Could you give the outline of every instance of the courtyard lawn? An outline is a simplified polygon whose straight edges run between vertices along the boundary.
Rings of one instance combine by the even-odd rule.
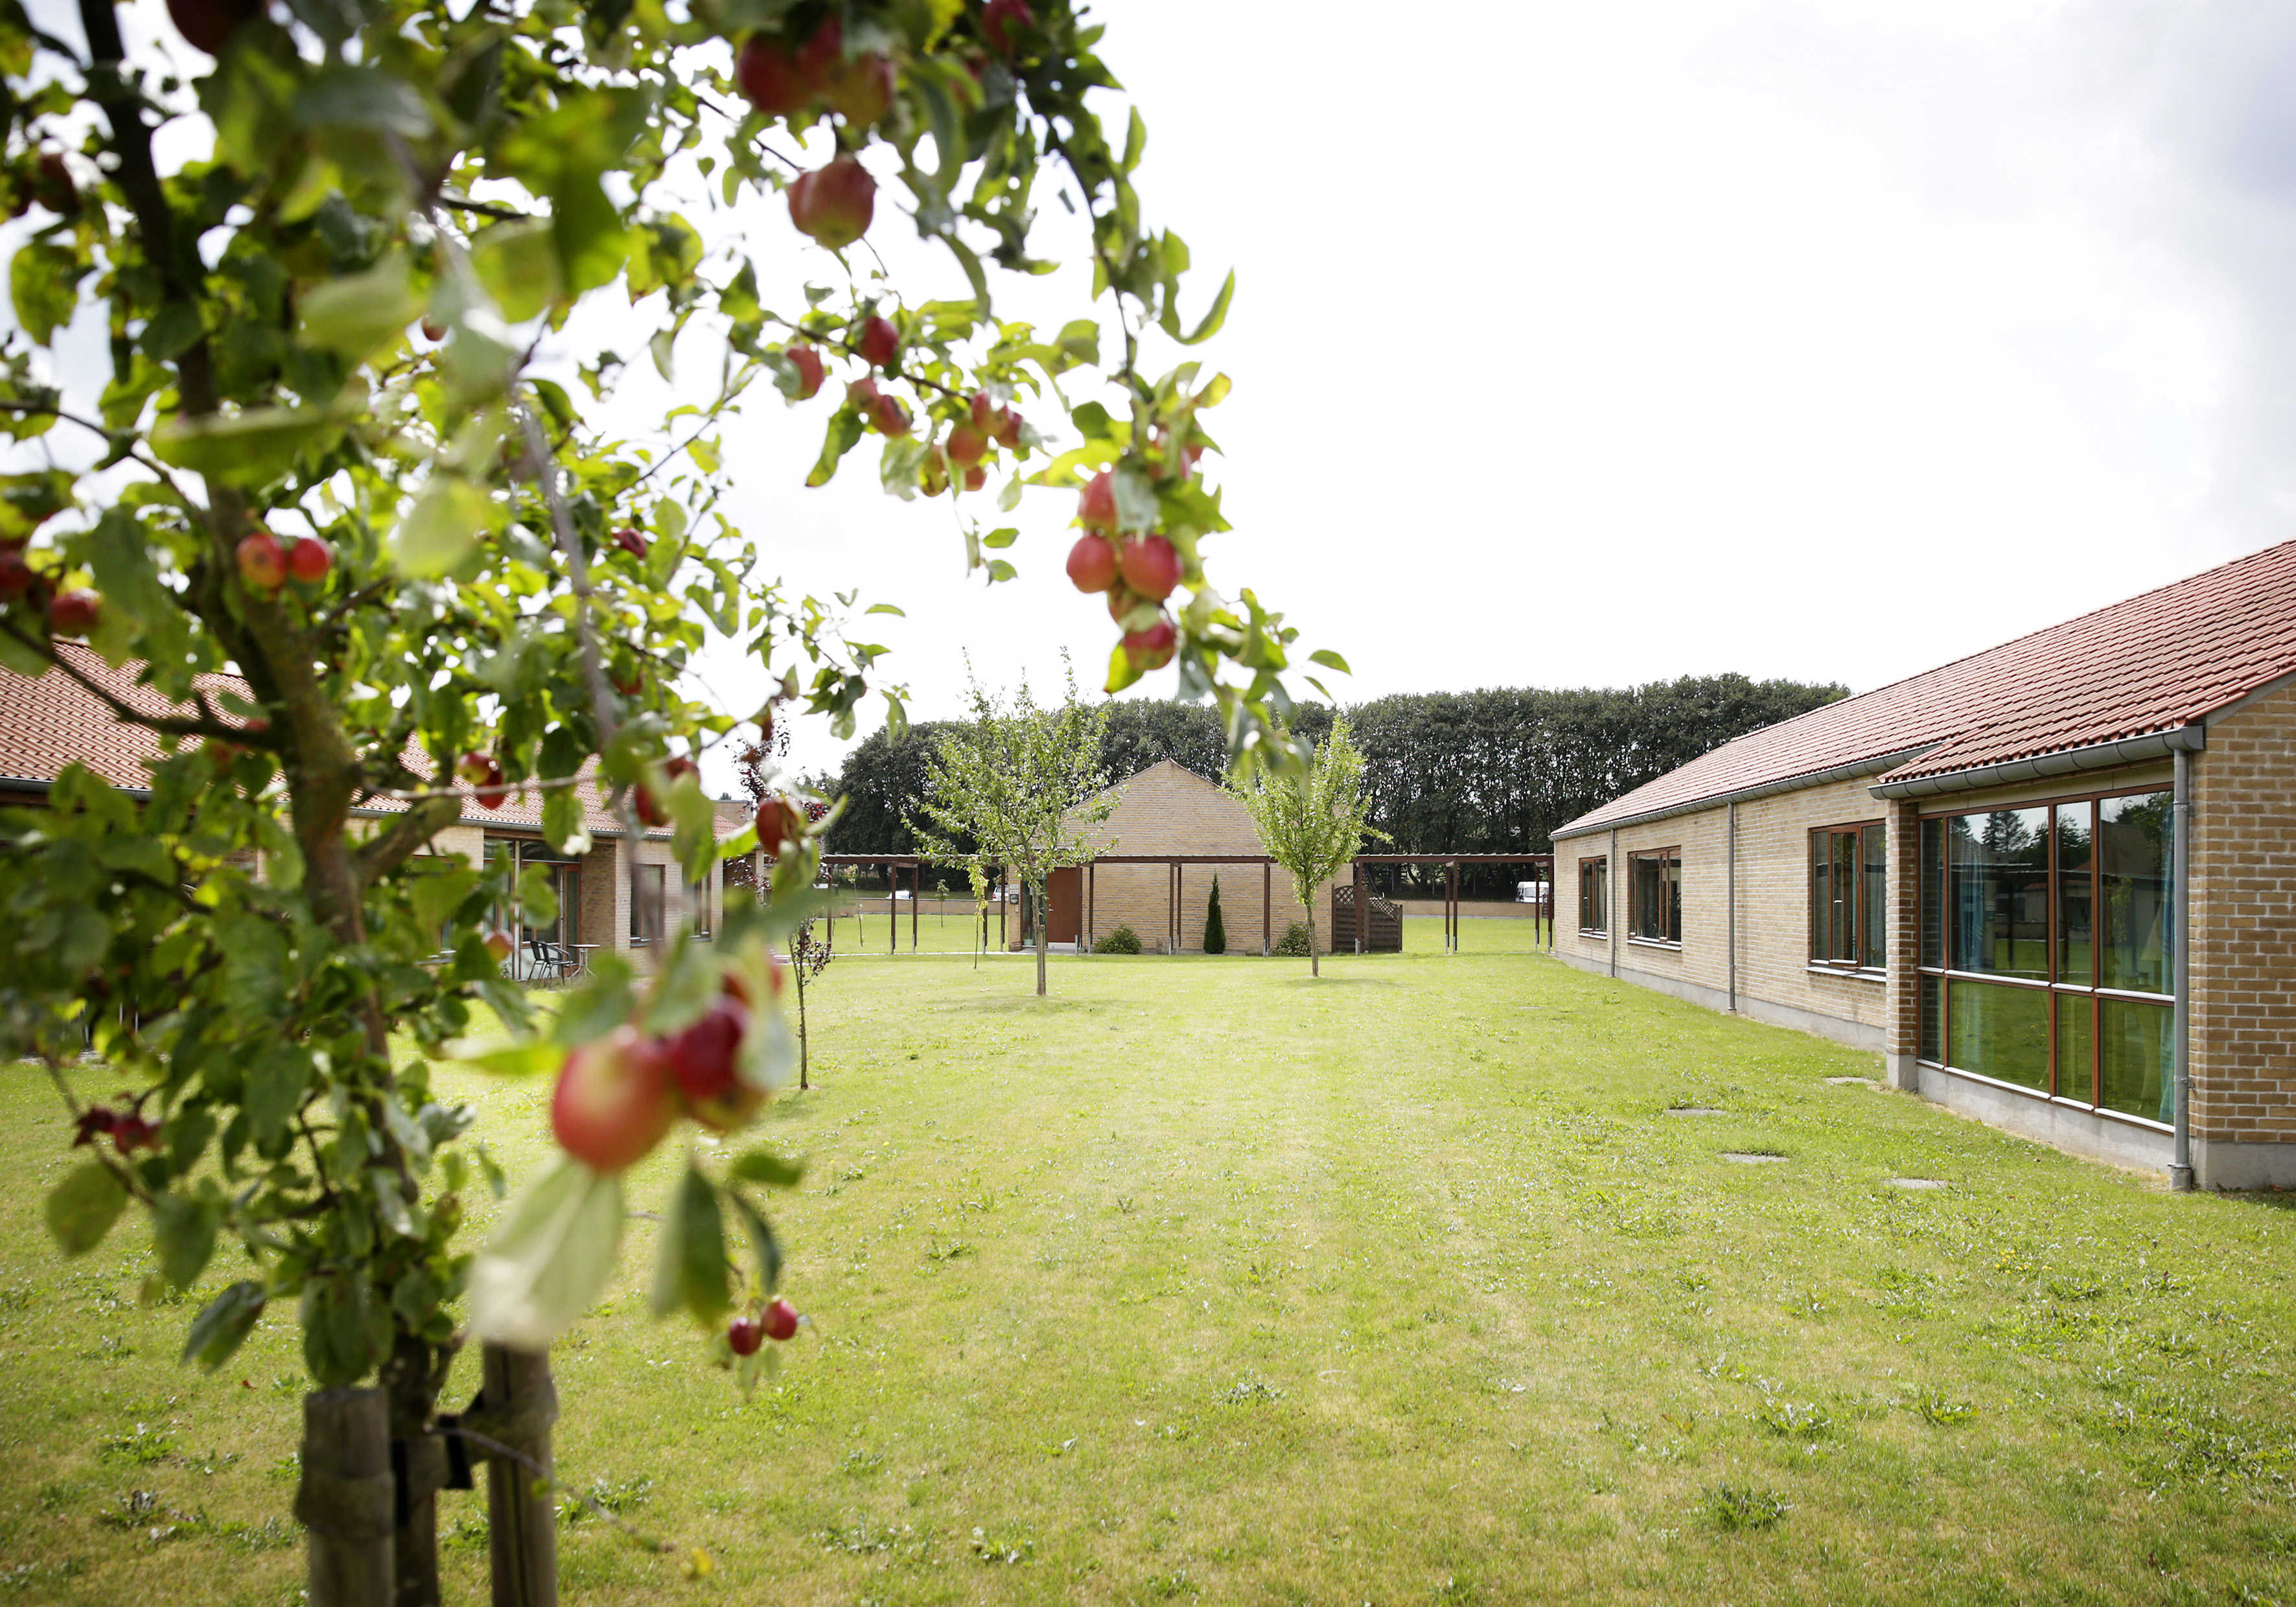
[[[691,1333],[642,1314],[651,1222],[630,1224],[631,1257],[611,1299],[558,1349],[560,1472],[638,1527],[716,1560],[705,1579],[583,1516],[562,1531],[565,1601],[754,1603],[2262,1602],[2296,1599],[2295,1414],[2296,1222],[2276,1201],[2169,1197],[2152,1182],[2059,1156],[1866,1085],[1876,1058],[1519,955],[1446,957],[1417,942],[1405,955],[1333,959],[1317,985],[1300,961],[1061,958],[1039,1002],[1025,959],[840,959],[816,993],[817,1091],[778,1103],[765,1132],[811,1167],[781,1211],[794,1300],[814,1317],[779,1379],[746,1403]],[[0,1256],[0,1585],[42,1603],[291,1603],[300,1581],[290,1503],[301,1383],[285,1312],[213,1380],[174,1365],[190,1304],[138,1308],[140,1232],[64,1266],[39,1227],[40,1195],[65,1164],[66,1130],[42,1084],[21,1069],[0,1075],[0,1158],[13,1175]],[[541,1155],[541,1086],[455,1079],[513,1173]],[[454,1599],[483,1601],[482,1496],[444,1496]],[[635,1192],[658,1202],[666,1157]]]

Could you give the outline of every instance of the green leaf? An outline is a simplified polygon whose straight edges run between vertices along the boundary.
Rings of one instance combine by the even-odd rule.
[[[416,922],[426,932],[440,928],[477,887],[482,878],[477,871],[452,868],[452,861],[430,861],[446,864],[449,868],[415,876],[411,897]]]
[[[406,325],[421,315],[422,304],[411,284],[408,260],[404,251],[393,250],[365,272],[322,283],[299,299],[302,337],[307,344],[335,352],[355,363],[401,341]]]
[[[759,1283],[767,1296],[772,1295],[777,1287],[783,1263],[778,1242],[765,1217],[740,1192],[728,1190],[728,1196],[734,1207],[737,1218],[743,1229],[758,1264]]]
[[[471,248],[472,266],[506,321],[518,324],[537,316],[565,295],[560,259],[550,223],[543,219],[499,224],[475,237]]]
[[[722,986],[723,971],[712,945],[691,941],[691,934],[681,934],[668,962],[660,973],[643,1023],[644,1031],[656,1037],[668,1036],[698,1021],[718,996]]]
[[[390,1231],[400,1237],[413,1239],[421,1236],[397,1175],[387,1169],[376,1168],[368,1169],[366,1177],[376,1216]]]
[[[786,1159],[768,1150],[753,1149],[737,1157],[728,1165],[728,1175],[733,1180],[777,1188],[794,1188],[802,1181],[805,1167],[804,1161]]]
[[[202,418],[174,417],[162,422],[150,434],[152,451],[165,463],[243,487],[259,486],[280,477],[292,468],[304,451],[341,430],[334,415],[325,409],[258,408],[231,415]]]
[[[594,1040],[631,1019],[635,1005],[629,963],[619,955],[603,951],[593,958],[591,980],[567,994],[553,1025],[554,1040],[570,1047]]]
[[[307,127],[348,127],[416,140],[430,135],[432,121],[421,96],[411,84],[378,68],[337,64],[320,69],[298,90],[293,109],[297,120]]]
[[[1112,650],[1105,691],[1111,694],[1128,688],[1141,679],[1144,670],[1119,642]]]
[[[180,1361],[197,1364],[203,1372],[214,1373],[237,1351],[260,1316],[267,1301],[262,1284],[248,1279],[232,1284],[209,1301],[191,1324]]]
[[[49,242],[37,242],[20,248],[10,264],[10,291],[17,320],[35,344],[47,344],[56,329],[70,323],[78,306],[78,283],[90,267],[70,249]]]
[[[981,545],[992,549],[1003,549],[1011,547],[1018,539],[1020,533],[1016,528],[1004,527],[990,531],[981,537]]]
[[[447,577],[477,556],[480,539],[494,524],[496,507],[483,490],[458,476],[434,473],[393,535],[392,556],[400,573],[411,578],[433,579]]]
[[[91,1160],[74,1168],[48,1193],[43,1209],[46,1226],[65,1256],[77,1257],[86,1253],[101,1243],[117,1220],[128,1198],[119,1177],[102,1163]]]
[[[153,1210],[154,1235],[160,1271],[171,1285],[179,1290],[188,1288],[202,1272],[212,1255],[221,1214],[217,1203],[173,1192],[160,1197]]]
[[[1162,327],[1184,345],[1190,346],[1201,343],[1216,334],[1224,323],[1235,289],[1235,276],[1231,269],[1214,302],[1203,319],[1192,332],[1183,336],[1179,333],[1177,305],[1168,302]]]
[[[556,787],[545,791],[540,824],[545,840],[555,851],[586,854],[592,846],[582,803],[576,787]]]
[[[301,1105],[310,1069],[307,1053],[294,1045],[275,1043],[266,1049],[247,1075],[243,1108],[250,1136],[259,1150],[276,1143],[284,1133],[288,1120]]]
[[[304,1286],[300,1312],[306,1365],[322,1387],[348,1387],[375,1368],[388,1352],[391,1342],[391,1313],[362,1274],[345,1272],[314,1278]]]
[[[887,603],[877,603],[863,611],[867,614],[889,614],[898,617],[906,617],[905,611],[897,605]]]
[[[27,538],[46,520],[73,504],[73,477],[68,471],[52,470],[0,475],[0,537],[17,542]],[[108,590],[105,600],[111,600]]]
[[[625,1218],[620,1175],[600,1174],[562,1154],[538,1174],[508,1207],[496,1233],[471,1267],[470,1280],[470,1329],[475,1337],[530,1349],[541,1349],[574,1324],[602,1292],[613,1267]]]
[[[1332,650],[1319,650],[1308,655],[1310,661],[1333,669],[1343,674],[1352,674],[1351,670],[1343,657]]]
[[[505,1076],[533,1076],[554,1073],[565,1060],[569,1045],[554,1040],[539,1038],[507,1044],[492,1044],[472,1039],[452,1039],[440,1047],[443,1054],[484,1072]]]
[[[652,1296],[652,1308],[658,1317],[683,1308],[706,1327],[717,1322],[731,1305],[723,1216],[715,1185],[690,1164],[665,1212]]]
[[[831,419],[820,455],[806,482],[808,487],[817,488],[827,484],[835,473],[840,461],[860,440],[865,428],[857,414],[848,408],[840,408]]]
[[[1114,472],[1112,482],[1119,526],[1126,531],[1144,531],[1156,529],[1160,521],[1160,508],[1156,491],[1144,469],[1135,462],[1119,463]]]

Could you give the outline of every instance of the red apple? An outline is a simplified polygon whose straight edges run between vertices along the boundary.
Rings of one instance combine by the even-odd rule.
[[[1159,669],[1171,660],[1177,649],[1177,629],[1169,619],[1159,619],[1154,624],[1144,630],[1128,633],[1122,638],[1123,645],[1135,662],[1148,670]]]
[[[737,56],[735,78],[742,91],[758,111],[770,118],[785,118],[803,111],[814,97],[815,85],[776,35],[753,34],[745,40]]]
[[[882,119],[890,109],[898,85],[892,60],[882,52],[869,52],[841,66],[831,73],[820,91],[824,103],[854,128],[867,128]]]
[[[945,448],[936,444],[928,452],[920,470],[920,486],[926,497],[936,497],[949,490],[951,471]]]
[[[667,1040],[662,1047],[689,1115],[714,1131],[727,1131],[745,1122],[764,1102],[765,1093],[742,1082],[738,1063],[742,1043],[749,1029],[749,1010],[736,998],[722,992],[699,1020]]]
[[[968,424],[959,424],[951,430],[947,442],[947,453],[955,462],[969,466],[978,463],[987,450],[988,441],[983,432]]]
[[[489,754],[472,751],[464,756],[458,767],[459,775],[473,787],[476,800],[481,807],[490,809],[500,808],[509,794],[503,784],[504,772],[498,760]]]
[[[277,593],[285,579],[284,554],[278,540],[267,529],[258,529],[239,541],[235,552],[238,569],[244,586],[250,591],[267,595]]]
[[[881,397],[881,392],[873,378],[865,375],[849,383],[846,393],[847,406],[866,415],[873,410]]]
[[[799,1324],[799,1313],[786,1299],[776,1299],[767,1308],[762,1317],[762,1325],[767,1335],[776,1341],[783,1341],[794,1336]]]
[[[1113,531],[1118,521],[1111,471],[1102,471],[1083,489],[1075,522],[1089,529]]]
[[[761,1347],[764,1337],[763,1324],[754,1316],[742,1316],[734,1317],[729,1324],[726,1333],[728,1346],[736,1356],[746,1357],[755,1354]]]
[[[1066,562],[1066,573],[1078,590],[1086,594],[1106,592],[1115,580],[1119,568],[1115,550],[1107,538],[1095,531],[1089,531],[1075,542]]]
[[[611,537],[614,545],[638,560],[643,561],[647,557],[648,545],[644,538],[636,529],[627,527],[614,529]]]
[[[969,406],[971,422],[975,430],[986,436],[993,436],[999,411],[988,393],[984,391],[976,391],[970,399]]]
[[[758,846],[763,852],[778,857],[785,844],[802,842],[807,833],[805,815],[795,801],[779,795],[769,795],[758,804],[755,820]]]
[[[262,9],[261,0],[168,0],[168,12],[177,30],[188,43],[209,55],[220,55],[232,35]]]
[[[80,209],[80,197],[70,169],[60,152],[44,151],[38,158],[32,193],[40,204],[62,218],[76,216]]]
[[[669,758],[663,767],[666,778],[661,796],[658,798],[649,783],[641,781],[636,791],[636,805],[642,824],[650,828],[660,828],[670,824],[666,801],[668,793],[684,775],[698,775],[698,769],[691,758],[681,756]]]
[[[721,992],[746,1006],[753,1004],[748,980],[737,971],[728,970],[721,976]],[[767,953],[769,991],[771,997],[777,1000],[783,996],[785,985],[784,972],[786,963],[778,954],[769,949]]]
[[[490,957],[498,963],[508,961],[514,950],[514,942],[508,932],[497,930],[488,934],[484,940],[484,946]]]
[[[1023,421],[1018,411],[1004,407],[998,411],[992,436],[998,444],[1009,449],[1018,449],[1021,445],[1021,431]]]
[[[125,1157],[139,1148],[161,1148],[159,1124],[144,1119],[140,1115],[130,1113],[116,1116],[109,1130],[118,1152]]]
[[[873,421],[884,435],[894,438],[905,437],[911,432],[911,420],[907,410],[897,398],[888,396],[880,396],[875,401],[872,413]]]
[[[286,550],[285,560],[288,574],[298,583],[316,584],[324,579],[332,565],[332,548],[323,538],[314,536],[300,538]]]
[[[1183,567],[1174,545],[1162,536],[1152,534],[1127,543],[1119,560],[1126,586],[1144,598],[1159,603],[1168,596],[1180,579]]]
[[[810,87],[816,90],[844,60],[844,46],[840,20],[833,12],[823,19],[813,34],[795,51],[794,61]]]
[[[427,317],[421,322],[420,332],[424,339],[434,343],[444,341],[448,332],[447,326],[434,320]]]
[[[1127,588],[1119,579],[1108,589],[1108,611],[1112,620],[1121,625],[1133,611],[1144,605],[1144,601]]]
[[[786,348],[783,355],[799,373],[799,386],[795,393],[795,399],[808,399],[817,394],[824,383],[824,373],[823,360],[818,350],[808,345],[795,345]]]
[[[1036,20],[1032,9],[1025,0],[988,0],[982,12],[980,27],[983,38],[998,55],[1011,60],[1019,44],[1015,31],[1035,28]]]
[[[872,315],[860,326],[855,348],[858,355],[874,368],[890,371],[898,362],[901,345],[898,328],[882,316]]]
[[[54,635],[75,637],[85,636],[96,627],[100,614],[100,600],[96,593],[84,589],[71,589],[59,593],[52,601],[49,611],[49,627]]]
[[[985,486],[988,471],[985,466],[977,464],[966,469],[964,479],[964,488],[968,491],[979,491]]]
[[[863,237],[870,225],[873,212],[874,181],[856,158],[842,154],[820,169],[803,175],[789,187],[789,203],[792,223],[799,230],[831,250],[839,250]]]
[[[20,550],[0,551],[0,603],[12,603],[22,598],[35,583],[36,576]]]
[[[558,1143],[571,1157],[602,1173],[621,1171],[648,1154],[668,1132],[677,1113],[676,1095],[662,1045],[626,1024],[603,1038],[576,1047],[560,1071],[552,1103],[552,1127]]]

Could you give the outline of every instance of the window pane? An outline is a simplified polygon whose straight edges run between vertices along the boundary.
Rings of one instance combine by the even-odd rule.
[[[1857,927],[1855,905],[1859,876],[1857,832],[1851,831],[1831,833],[1833,866],[1830,881],[1832,898],[1830,957],[1838,963],[1855,963]]]
[[[1919,1035],[1918,1059],[1932,1062],[1940,1062],[1941,1018],[1941,978],[1923,974],[1917,978],[1919,1006]]]
[[[2100,998],[2102,1095],[2098,1103],[2104,1108],[2166,1123],[2172,1120],[2171,1043],[2172,1010],[2168,1006],[2128,1000]]]
[[[1668,940],[1678,943],[1681,939],[1681,862],[1678,856],[1669,856],[1666,861],[1665,876],[1667,890],[1667,915],[1665,935]]]
[[[1952,912],[1952,963],[1955,969],[2045,980],[2047,975],[2047,809],[2037,808],[1951,816],[1948,851],[1948,903]]]
[[[1887,883],[1887,828],[1883,825],[1870,825],[1862,830],[1864,874],[1859,898],[1862,931],[1859,936],[1858,961],[1863,967],[1879,969],[1885,965],[1888,906]]]
[[[2062,1097],[2093,1104],[2092,1014],[2095,1000],[2092,995],[2062,993],[2054,996],[2057,1016],[2056,1064],[2057,1068],[2056,1093]]]
[[[1944,963],[1945,861],[1944,851],[1945,821],[1931,818],[1921,823],[1920,860],[1921,864],[1919,963],[1941,968]]]
[[[2015,988],[1957,979],[1950,980],[1951,1039],[1947,1064],[1967,1071],[2044,1091],[2049,1086],[2048,1021],[2051,994],[2040,989]]]
[[[1813,960],[1825,963],[1833,957],[1831,941],[1831,838],[1827,832],[1818,832],[1811,835],[1810,927],[1810,951]]]
[[[2165,791],[2101,800],[2096,846],[2100,872],[2102,986],[2165,994],[2174,989],[2170,966],[2172,898],[2171,792]]]
[[[2093,986],[2092,867],[2091,804],[2085,802],[2058,806],[2055,814],[2058,893],[2057,940],[2057,980]]]
[[[1664,909],[1663,861],[1653,856],[1636,855],[1629,857],[1630,887],[1629,931],[1635,937],[1646,939],[1662,939]]]

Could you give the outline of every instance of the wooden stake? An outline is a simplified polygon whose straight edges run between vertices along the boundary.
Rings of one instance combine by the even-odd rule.
[[[330,1389],[306,1395],[300,1480],[293,1513],[307,1531],[308,1597],[314,1607],[392,1607],[396,1578],[392,1546],[395,1497],[390,1456],[388,1397],[382,1389]]]
[[[493,1607],[556,1607],[555,1514],[551,1495],[542,1485],[553,1472],[552,1431],[559,1411],[547,1353],[530,1353],[488,1342],[483,1353],[482,1407],[464,1418],[465,1425],[521,1455],[526,1461],[495,1454],[487,1459]]]

